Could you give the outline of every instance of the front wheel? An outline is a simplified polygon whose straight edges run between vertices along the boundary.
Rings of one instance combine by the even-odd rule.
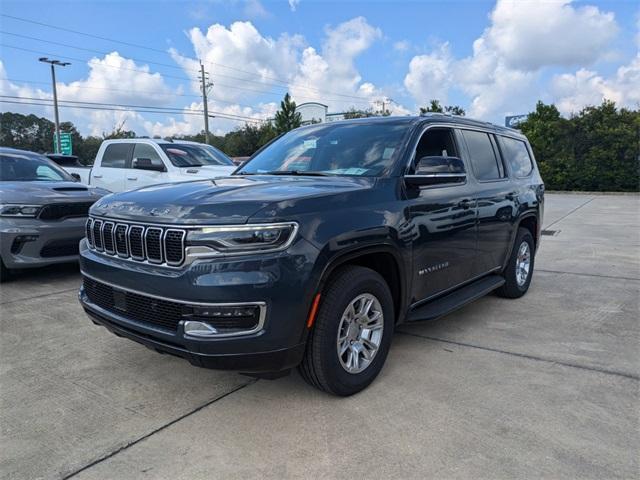
[[[299,371],[306,382],[319,389],[340,396],[348,396],[363,390],[373,381],[382,369],[389,350],[394,324],[394,312],[392,296],[384,279],[375,271],[359,266],[347,266],[337,271],[331,278],[321,297],[319,308],[313,329],[309,334],[306,350]]]
[[[515,243],[508,263],[503,273],[505,284],[496,291],[498,295],[507,298],[518,298],[522,296],[527,292],[531,282],[534,266],[534,241],[530,232],[526,229],[520,228],[517,233]]]

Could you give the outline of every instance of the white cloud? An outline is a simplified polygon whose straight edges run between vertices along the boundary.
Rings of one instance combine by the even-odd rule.
[[[296,73],[291,82],[291,91],[294,98],[299,99],[301,103],[315,97],[328,104],[333,111],[355,106],[359,108],[367,108],[367,104],[380,94],[375,86],[363,84],[361,76],[355,65],[355,59],[372,45],[382,34],[380,30],[372,26],[362,17],[358,17],[333,27],[326,27],[325,36],[320,52],[312,47],[304,48]]]
[[[260,0],[247,0],[244,7],[244,13],[247,17],[252,18],[266,18],[270,17],[270,13],[265,9]]]
[[[409,65],[409,71],[405,77],[404,82],[404,86],[414,98],[418,104],[422,105],[433,99],[437,99],[444,103],[447,102],[448,91],[451,85],[451,69],[453,60],[449,51],[449,46],[445,43],[432,53],[413,57]]]
[[[554,66],[586,65],[610,56],[609,45],[618,30],[613,14],[601,11],[594,6],[574,6],[570,0],[559,0],[539,2],[508,0],[498,0],[490,16],[490,24],[474,42],[472,55],[461,59],[452,58],[446,43],[427,54],[415,56],[411,61],[403,84],[419,104],[434,98],[446,103],[451,88],[456,87],[469,97],[468,115],[493,120],[509,113],[520,113],[544,93],[538,89],[541,68]]]
[[[614,101],[620,106],[625,106],[638,109],[640,105],[640,54],[627,65],[619,67],[613,76],[606,78],[596,72],[585,69],[580,69],[574,74],[566,74],[556,75],[552,80],[551,85],[556,104],[561,112],[566,115],[576,113],[587,105],[598,105],[605,99]]]
[[[188,31],[188,36],[192,44],[196,58],[201,59],[207,71],[211,72],[214,83],[213,97],[226,101],[235,101],[257,95],[250,90],[265,90],[265,86],[271,87],[274,78],[287,79],[294,74],[299,56],[299,50],[304,44],[303,37],[284,34],[277,39],[262,36],[251,22],[233,22],[229,28],[219,24],[211,25],[205,33],[198,28],[194,28]],[[199,92],[199,84],[194,74],[200,70],[199,61],[182,55],[174,49],[170,52],[177,63],[182,66],[187,74],[193,75],[192,91]]]
[[[402,41],[395,41],[393,45],[393,49],[398,52],[404,52],[408,51],[411,45],[409,41],[405,40],[400,40]]]
[[[610,42],[618,31],[613,12],[601,12],[597,7],[587,5],[583,6],[573,6],[572,0],[532,1],[499,0],[491,15],[491,25],[483,35],[487,42],[504,59],[506,66],[526,70],[535,70],[541,67],[551,65],[583,65],[593,63],[605,53]]]
[[[300,0],[288,0],[288,3],[291,11],[294,12],[295,12],[297,8],[300,3]]]

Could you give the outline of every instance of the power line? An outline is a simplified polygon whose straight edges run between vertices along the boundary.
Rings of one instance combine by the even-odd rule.
[[[130,111],[140,113],[162,114],[165,115],[178,113],[176,112],[166,112],[158,110],[129,109],[102,107],[94,107],[78,105],[58,105],[62,108],[68,108],[92,110],[103,111],[117,111],[126,112]],[[6,100],[0,99],[0,103],[19,105],[42,106],[52,107],[53,103],[32,102],[24,101]],[[247,119],[230,117],[223,115],[215,115],[216,118],[241,122],[263,123],[261,120],[245,118]],[[188,115],[201,115],[201,113],[187,112],[181,112],[181,114]]]
[[[166,51],[142,45],[112,39],[52,25],[23,18],[4,14],[0,14],[2,16],[16,20],[48,27],[61,30],[102,40],[130,46],[137,48],[141,48],[166,54]],[[288,80],[275,77],[266,76],[262,76],[262,78],[284,84],[284,85],[270,85],[281,88],[295,87],[315,91],[319,93],[326,93],[337,96],[347,98],[352,98],[367,101],[366,103],[369,104],[366,97],[329,91],[306,85],[297,84],[293,84]],[[106,53],[47,40],[8,32],[3,32],[12,35],[35,40],[88,51],[96,53],[106,54]],[[254,76],[256,72],[252,72],[234,67],[215,62],[207,62],[209,64]],[[237,80],[262,84],[269,85],[264,82],[243,78],[235,77],[223,74],[216,75]],[[170,68],[175,68],[180,69],[180,67],[146,60],[137,60],[137,61],[164,66]]]
[[[37,25],[72,33],[109,42],[117,43],[135,48],[139,48],[166,54],[167,52],[163,50],[138,44],[121,41],[79,31],[32,20],[6,14],[0,14],[0,16],[23,22]]]
[[[205,110],[187,109],[183,109],[175,107],[162,107],[146,105],[137,105],[125,104],[93,102],[66,100],[59,99],[59,103],[69,108],[82,108],[89,109],[93,107],[97,109],[102,109],[102,107],[116,107],[124,112],[128,109],[136,111],[143,108],[145,111],[178,114],[190,114],[201,115]],[[245,121],[264,122],[264,120],[246,116],[223,112],[211,111],[210,113],[216,117],[227,118],[231,118]],[[0,99],[11,99],[12,102],[1,100],[6,103],[17,103],[13,100],[18,100],[34,102],[52,102],[52,99],[32,97],[4,95],[0,95]],[[52,103],[46,103],[45,106],[52,106]]]

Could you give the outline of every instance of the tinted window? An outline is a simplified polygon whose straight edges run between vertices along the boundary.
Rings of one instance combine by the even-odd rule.
[[[27,152],[7,152],[0,153],[0,180],[5,181],[74,181],[74,179],[69,175],[44,156],[38,154]]]
[[[514,175],[518,177],[523,177],[528,175],[532,170],[532,164],[526,144],[522,141],[506,137],[500,137],[500,140],[504,155],[509,163]]]
[[[478,180],[493,180],[502,178],[502,170],[499,164],[499,160],[494,149],[490,136],[486,133],[467,130],[462,130],[469,152],[471,162],[475,175]]]
[[[240,174],[266,174],[270,172],[314,172],[332,175],[365,176],[379,176],[393,164],[401,153],[403,141],[409,130],[405,124],[339,123],[337,124],[320,124],[292,131],[275,141],[259,153],[241,169]]]
[[[206,165],[214,165],[233,166],[233,162],[223,153],[211,146],[203,144],[169,143],[165,144],[160,144],[161,149],[165,152],[172,164],[178,167],[194,167]]]
[[[134,148],[133,159],[140,158],[150,159],[153,165],[157,165],[164,166],[164,163],[155,149],[152,145],[141,143],[137,143]]]
[[[103,155],[101,166],[111,168],[125,168],[127,162],[131,151],[132,144],[120,143],[116,143],[107,146]]]

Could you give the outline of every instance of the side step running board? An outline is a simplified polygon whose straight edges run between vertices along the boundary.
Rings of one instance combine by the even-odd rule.
[[[416,321],[433,320],[459,309],[465,305],[482,297],[499,287],[503,285],[505,281],[503,277],[496,275],[489,275],[473,282],[444,296],[431,301],[412,310],[408,314],[407,321],[411,322]]]

